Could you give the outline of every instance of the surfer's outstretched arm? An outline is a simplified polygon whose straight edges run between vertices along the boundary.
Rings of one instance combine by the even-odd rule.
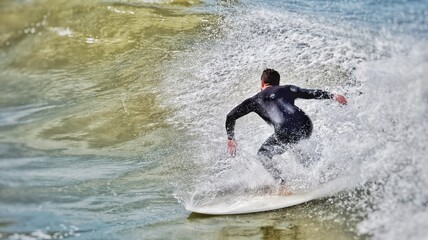
[[[234,130],[236,122],[236,120],[243,116],[244,116],[253,111],[254,111],[255,105],[253,98],[248,98],[229,112],[226,118],[226,122],[225,124],[227,135],[228,140],[227,143],[227,151],[230,155],[234,156],[236,153],[236,148],[237,144],[235,140],[234,139]]]
[[[308,89],[300,88],[296,86],[290,86],[290,90],[294,93],[296,98],[309,99],[333,99],[335,100],[342,105],[346,105],[348,103],[347,102],[346,98],[342,95],[338,94],[334,94],[329,92],[317,89]]]

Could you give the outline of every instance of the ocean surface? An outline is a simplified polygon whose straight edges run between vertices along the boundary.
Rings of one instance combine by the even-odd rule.
[[[346,239],[428,239],[428,4],[427,0],[389,1],[250,0],[246,1],[226,0],[1,0],[0,5],[0,239]],[[260,74],[266,67],[280,71],[282,84],[292,84],[307,88],[317,88],[344,94],[349,104],[342,108],[335,101],[299,100],[295,103],[313,119],[314,131],[310,139],[301,142],[284,154],[273,158],[294,191],[304,191],[332,181],[340,182],[335,193],[305,204],[276,211],[244,215],[211,217],[187,212],[186,207],[207,204],[220,196],[245,194],[247,190],[273,184],[273,180],[257,161],[255,155],[262,142],[272,133],[272,129],[253,113],[237,121],[236,132],[238,154],[234,159],[226,155],[225,116],[233,107],[259,91]]]

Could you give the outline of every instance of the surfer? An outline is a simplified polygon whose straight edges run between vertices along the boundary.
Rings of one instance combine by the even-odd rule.
[[[261,76],[261,92],[245,100],[229,112],[226,119],[227,143],[227,152],[232,156],[236,155],[237,144],[234,135],[235,121],[241,117],[246,115],[251,112],[255,112],[270,125],[274,127],[274,132],[261,146],[257,153],[259,159],[264,167],[273,177],[278,184],[284,185],[285,181],[280,172],[274,165],[272,161],[272,156],[284,153],[290,144],[294,144],[303,139],[309,138],[312,132],[312,123],[309,117],[299,108],[294,103],[297,98],[306,99],[333,99],[344,106],[347,103],[346,98],[342,95],[330,93],[326,91],[310,89],[305,89],[292,85],[286,85],[280,86],[280,76],[278,72],[273,69],[265,69]]]

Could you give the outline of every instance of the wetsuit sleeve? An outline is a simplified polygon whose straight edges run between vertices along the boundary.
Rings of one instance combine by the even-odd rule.
[[[239,118],[246,115],[251,112],[254,111],[255,107],[255,101],[251,98],[249,98],[244,101],[229,112],[226,118],[226,123],[225,123],[228,139],[233,139],[234,137],[234,129],[236,121]]]
[[[290,86],[290,90],[295,94],[295,98],[310,99],[330,99],[334,98],[334,94],[331,93],[326,91],[315,89],[306,89],[300,88],[296,86]]]

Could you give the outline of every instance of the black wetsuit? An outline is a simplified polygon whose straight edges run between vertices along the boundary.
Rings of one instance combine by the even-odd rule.
[[[282,183],[284,181],[281,177],[278,169],[274,168],[271,158],[275,155],[284,153],[287,144],[296,143],[300,140],[309,137],[312,132],[312,123],[309,117],[300,109],[293,104],[296,98],[309,99],[329,99],[333,98],[333,94],[320,90],[304,89],[291,85],[285,85],[283,86],[270,86],[252,97],[247,99],[228,113],[226,121],[226,128],[228,139],[233,139],[235,123],[237,119],[251,112],[255,112],[269,124],[274,127],[274,134],[269,137],[262,145],[258,151],[258,155],[263,157],[260,159],[263,165],[273,176],[276,180]]]

